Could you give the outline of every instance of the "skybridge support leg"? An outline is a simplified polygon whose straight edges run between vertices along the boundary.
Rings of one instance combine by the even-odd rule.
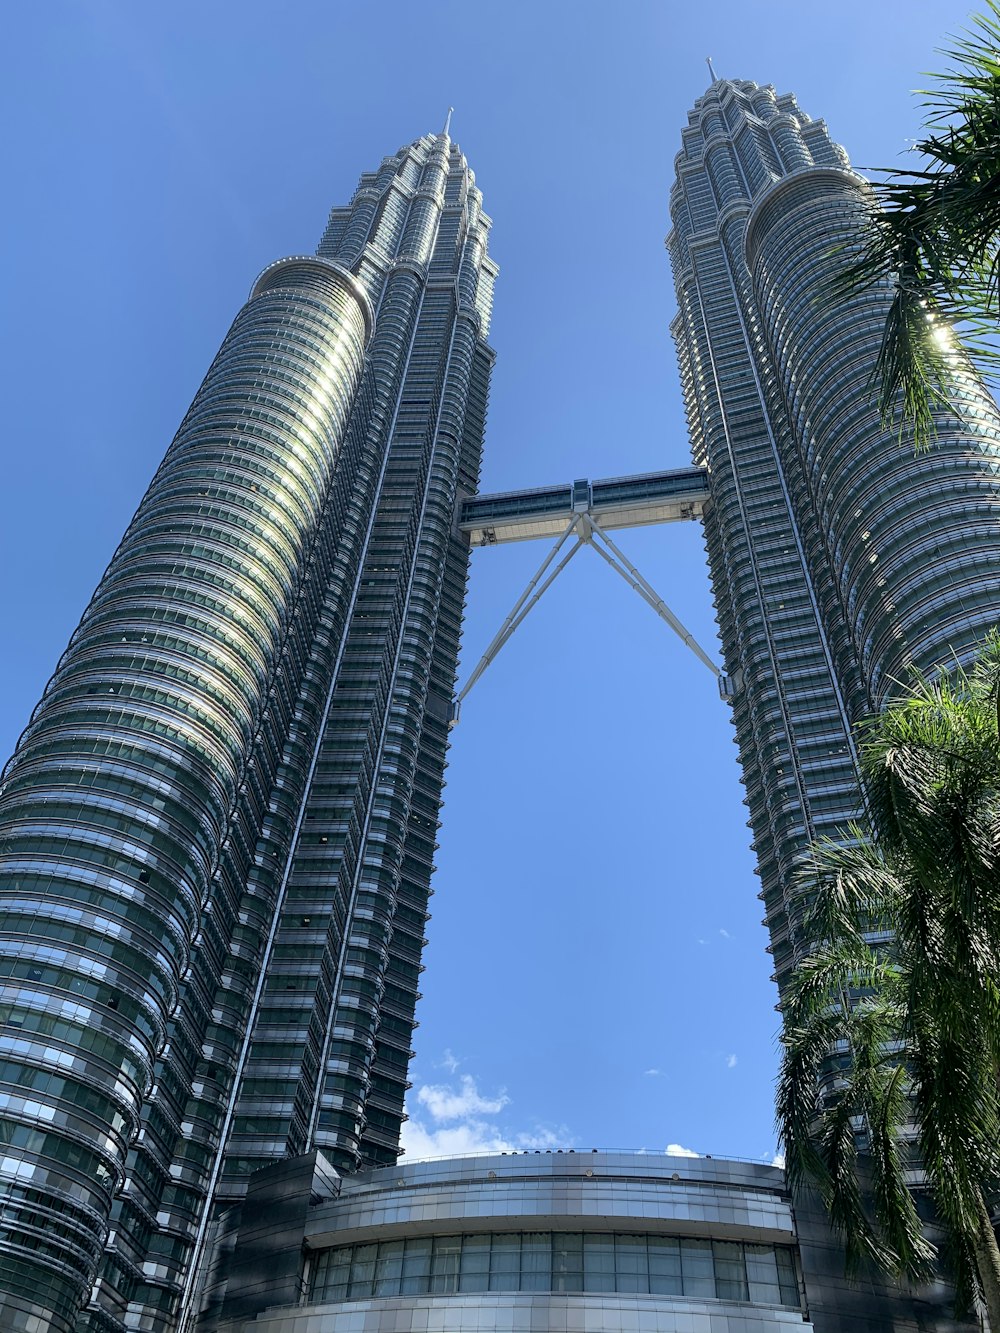
[[[542,596],[581,547],[588,544],[629,584],[711,672],[717,678],[721,698],[729,701],[740,686],[739,679],[726,677],[649,583],[639,572],[586,509],[581,508],[572,518],[489,645],[467,682],[452,704],[449,726],[453,727],[459,720],[461,704],[476,683]],[[566,541],[575,532],[577,541],[553,568],[553,562]]]
[[[664,601],[591,516],[585,513],[582,517],[586,530],[588,543],[632,587],[675,632],[685,644],[708,668],[718,679],[721,675],[720,669],[701,647],[690,633],[670,610]]]
[[[587,540],[586,535],[578,534],[575,543],[547,577],[542,580],[560,550],[572,533],[580,527],[583,514],[574,516],[554,545],[486,650],[466,684],[453,701],[448,727],[454,727],[459,720],[462,702],[485,671],[556,578]]]

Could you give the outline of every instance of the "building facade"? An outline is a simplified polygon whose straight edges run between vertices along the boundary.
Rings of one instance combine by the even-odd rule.
[[[434,1329],[446,1333],[561,1329],[568,1333],[722,1333],[767,1333],[812,1328],[807,1316],[794,1221],[781,1170],[760,1164],[642,1154],[552,1151],[473,1156],[382,1168],[338,1180],[314,1158],[280,1164],[256,1177],[236,1235],[219,1245],[230,1253],[227,1278],[209,1287],[203,1333],[376,1333]]]
[[[830,282],[856,252],[871,205],[867,188],[821,121],[811,120],[791,97],[746,81],[716,80],[696,105],[683,132],[671,202],[672,231],[667,239],[679,305],[674,331],[694,460],[708,469],[711,500],[703,520],[727,674],[735,681],[733,715],[778,989],[808,948],[796,907],[795,872],[812,840],[835,832],[861,812],[855,727],[904,685],[910,672],[970,660],[983,637],[1000,619],[1000,426],[995,405],[970,374],[960,382],[961,420],[941,409],[932,448],[915,457],[910,437],[882,427],[870,385],[892,289],[887,284],[847,298],[831,297]],[[873,1296],[870,1317],[893,1329],[910,1304],[890,1293],[881,1308]],[[909,1315],[921,1327],[938,1327],[933,1309],[918,1302]],[[840,1328],[837,1311],[812,1308],[817,1329]]]
[[[253,1170],[320,1147],[340,1171],[396,1161],[468,563],[468,543],[453,524],[458,502],[476,490],[492,355],[487,340],[495,268],[486,251],[490,224],[467,162],[446,132],[416,141],[363,177],[349,207],[333,210],[316,255],[286,259],[266,268],[231,328],[4,772],[0,802],[0,1191],[0,1327],[13,1333],[176,1329],[187,1321],[192,1279],[216,1207],[240,1200]]]

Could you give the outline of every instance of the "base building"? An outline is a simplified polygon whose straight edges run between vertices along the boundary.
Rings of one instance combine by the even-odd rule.
[[[388,1333],[557,1330],[573,1333],[769,1333],[773,1330],[810,1329],[793,1214],[780,1169],[744,1162],[604,1152],[534,1152],[463,1157],[366,1171],[340,1179],[317,1153],[263,1170],[253,1182],[234,1234],[218,1233],[219,1264],[210,1279],[199,1333]]]

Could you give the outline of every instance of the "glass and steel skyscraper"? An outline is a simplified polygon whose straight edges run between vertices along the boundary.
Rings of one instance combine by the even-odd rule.
[[[750,82],[718,80],[697,103],[685,128],[671,205],[673,227],[668,239],[679,306],[674,332],[694,458],[709,470],[712,501],[705,518],[709,560],[727,670],[735,681],[735,726],[779,985],[797,956],[796,928],[787,911],[791,875],[808,840],[832,832],[859,811],[854,726],[883,703],[915,667],[925,671],[950,660],[968,661],[986,631],[1000,619],[1000,590],[995,575],[1000,549],[1000,432],[996,406],[970,375],[965,381],[961,420],[939,410],[933,448],[920,455],[880,423],[870,382],[890,294],[888,285],[844,301],[830,299],[828,282],[856,249],[870,204],[866,186],[821,121],[811,120],[790,97]]]
[[[694,460],[709,470],[711,500],[703,520],[727,673],[734,682],[734,720],[778,986],[809,946],[794,908],[794,873],[809,843],[860,814],[855,725],[880,707],[912,670],[969,660],[986,631],[1000,620],[1000,426],[995,405],[970,374],[962,380],[961,419],[939,410],[933,447],[915,458],[911,440],[882,428],[870,383],[891,292],[888,284],[843,300],[830,295],[830,280],[856,252],[870,204],[869,192],[821,121],[811,120],[791,97],[751,82],[716,80],[695,105],[682,136],[668,238],[679,307],[674,329]],[[890,1319],[862,1301],[850,1318]]]
[[[315,256],[285,259],[265,269],[229,332],[5,770],[0,798],[0,1326],[12,1333],[174,1329],[215,1206],[240,1199],[249,1173],[264,1163],[319,1147],[341,1169],[395,1161],[398,1149],[469,551],[453,520],[459,500],[477,488],[492,352],[486,342],[496,268],[486,253],[490,223],[472,172],[446,131],[408,145],[361,180],[350,206],[334,210]]]

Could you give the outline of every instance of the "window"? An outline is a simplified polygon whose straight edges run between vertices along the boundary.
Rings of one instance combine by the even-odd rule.
[[[319,1253],[314,1264],[310,1300],[346,1300],[386,1296],[486,1292],[615,1292],[679,1297],[800,1308],[799,1288],[793,1249],[786,1247],[649,1234],[588,1232],[558,1233],[539,1231],[423,1237],[341,1247]]]

